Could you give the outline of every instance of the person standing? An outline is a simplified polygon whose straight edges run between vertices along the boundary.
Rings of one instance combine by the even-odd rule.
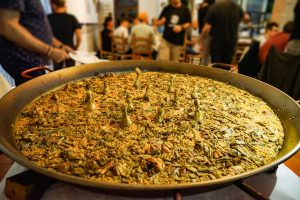
[[[244,13],[241,7],[231,0],[220,0],[211,6],[206,15],[205,20],[205,24],[202,31],[201,36],[206,37],[209,33],[211,36],[211,47],[210,51],[211,55],[211,63],[225,63],[230,64],[232,60],[234,54],[238,39],[238,30],[239,24],[242,19],[248,22],[250,21],[248,14]]]
[[[198,10],[198,24],[199,34],[201,35],[202,30],[204,26],[205,22],[204,20],[208,10],[209,10],[210,6],[212,6],[215,2],[215,0],[204,0],[204,2],[200,4],[200,6]],[[202,57],[201,58],[201,65],[207,66],[209,64],[210,54],[210,45],[211,39],[210,35],[206,35],[205,37],[200,37],[201,44],[203,45],[201,48]]]
[[[72,15],[67,13],[66,5],[65,0],[52,0],[50,1],[53,12],[52,14],[48,15],[48,17],[53,33],[54,37],[55,37],[63,43],[62,45],[67,45],[71,47],[76,50],[77,50],[81,42],[81,26],[75,16]],[[54,65],[54,69],[57,70],[61,69],[65,63],[66,68],[67,67],[74,66],[76,62],[70,59],[69,59],[64,62],[55,64]],[[74,45],[74,33],[76,37],[76,42]]]
[[[184,44],[185,34],[185,30],[189,28],[191,23],[191,15],[189,9],[183,4],[182,4],[181,0],[171,0],[171,4],[165,7],[160,15],[159,20],[156,21],[156,25],[160,26],[164,25],[163,40],[160,47],[159,52],[159,57],[158,55],[159,60],[167,60],[178,61],[180,57],[180,53],[182,50]]]
[[[0,2],[0,62],[4,69],[14,78],[16,86],[28,80],[22,77],[21,74],[24,70],[39,66],[44,66],[48,65],[50,59],[55,62],[60,62],[68,58],[68,52],[73,50],[67,46],[61,49],[59,48],[62,43],[53,37],[51,29],[45,13],[42,7],[40,0],[6,0]],[[30,75],[36,77],[44,74],[45,70],[32,72]]]

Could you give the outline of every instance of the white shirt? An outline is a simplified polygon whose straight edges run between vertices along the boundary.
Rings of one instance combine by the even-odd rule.
[[[119,26],[118,28],[114,30],[113,35],[118,36],[124,37],[124,38],[128,39],[129,37],[129,32],[127,28],[122,26]],[[125,47],[125,51],[128,51],[129,49],[129,44],[126,44]]]

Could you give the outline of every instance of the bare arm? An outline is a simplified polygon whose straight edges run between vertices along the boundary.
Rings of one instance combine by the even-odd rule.
[[[12,10],[0,9],[0,34],[8,40],[23,48],[30,50],[41,55],[46,55],[48,51],[49,47],[49,45],[43,42],[35,37],[26,29],[21,25],[19,23],[20,16],[20,12]]]
[[[159,20],[159,19],[156,20],[155,25],[160,26],[164,25],[166,21],[166,19],[167,18],[163,17]]]
[[[186,29],[190,27],[191,23],[187,22],[188,23],[185,23],[181,25],[176,25],[173,27],[173,31],[176,33],[178,33],[185,30]]]
[[[59,48],[63,46],[64,44],[57,39],[58,38],[53,37],[52,41],[52,45],[55,47]]]
[[[182,26],[182,27],[184,30],[189,28],[191,25],[191,23],[187,22],[188,23],[184,23]]]
[[[64,44],[56,38],[54,36],[52,40],[52,45],[57,48],[62,49],[67,53],[71,52],[74,53],[75,53],[74,49],[73,49],[69,46]]]
[[[76,42],[75,47],[76,51],[79,47],[81,43],[81,29],[76,29],[75,32]]]
[[[49,52],[52,47],[34,36],[25,28],[19,23],[20,17],[20,13],[19,11],[4,9],[0,9],[0,34],[8,40],[20,47],[44,56],[46,56]],[[55,62],[60,62],[67,58],[68,56],[65,52],[59,49],[53,48],[49,57],[51,59]]]
[[[211,24],[207,23],[205,23],[201,33],[201,36],[204,37],[208,36],[210,32],[212,27]]]

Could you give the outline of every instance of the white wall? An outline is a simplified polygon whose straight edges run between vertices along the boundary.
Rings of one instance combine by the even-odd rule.
[[[158,18],[159,12],[158,8],[159,4],[159,0],[150,0],[152,1],[146,0],[139,0],[138,5],[138,13],[143,12],[147,12],[149,17],[149,23],[151,23],[151,19],[155,17]]]
[[[76,16],[80,23],[98,23],[98,17],[96,7],[94,3],[94,0],[68,0],[66,1],[67,9],[68,13],[72,14]]]

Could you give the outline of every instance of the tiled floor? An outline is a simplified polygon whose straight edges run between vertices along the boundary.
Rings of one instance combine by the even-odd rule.
[[[297,154],[296,154],[291,158],[285,162],[285,165],[288,167],[296,174],[300,177],[300,152],[299,150]],[[4,176],[7,172],[11,166],[13,162],[12,160],[3,154],[1,154],[0,157],[0,182]]]

